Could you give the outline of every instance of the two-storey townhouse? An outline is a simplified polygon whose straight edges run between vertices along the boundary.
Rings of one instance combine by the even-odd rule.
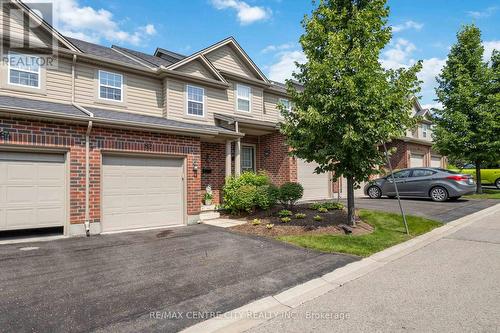
[[[116,46],[106,47],[63,36],[19,1],[3,1],[2,6],[2,59],[0,74],[0,231],[32,228],[61,227],[67,235],[182,225],[198,222],[205,186],[211,185],[216,195],[215,202],[220,203],[220,192],[226,177],[247,170],[265,170],[276,185],[289,181],[299,181],[305,186],[305,199],[323,199],[333,196],[329,175],[315,175],[313,165],[289,156],[289,149],[276,127],[280,119],[278,104],[290,105],[284,85],[268,80],[233,37],[225,39],[189,56],[185,56],[160,48],[152,55]]]
[[[432,149],[433,141],[433,124],[429,109],[424,109],[414,97],[413,102],[412,117],[418,117],[419,121],[416,127],[407,131],[406,136],[387,144],[387,147],[397,147],[396,151],[391,157],[391,163],[393,167],[399,169],[413,167],[432,167],[445,168],[447,165],[447,159]]]

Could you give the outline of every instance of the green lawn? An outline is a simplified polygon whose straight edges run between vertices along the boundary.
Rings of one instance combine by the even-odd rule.
[[[370,234],[358,236],[342,235],[318,235],[296,236],[288,236],[278,237],[279,240],[291,243],[299,246],[324,252],[330,252],[345,253],[363,256],[367,256],[430,231],[435,228],[442,225],[441,223],[431,220],[419,217],[411,216],[407,216],[408,223],[410,232],[410,236],[406,235],[401,216],[397,214],[365,210],[361,210],[360,215],[361,219],[375,228],[374,232]]]
[[[475,194],[464,196],[464,198],[479,199],[500,199],[500,190],[484,189],[483,190],[483,194]]]

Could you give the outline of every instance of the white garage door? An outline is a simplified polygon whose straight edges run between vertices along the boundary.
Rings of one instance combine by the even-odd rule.
[[[431,167],[440,168],[441,166],[441,157],[437,156],[432,156],[431,159]]]
[[[61,154],[49,154],[9,152],[0,152],[0,230],[9,230],[64,226],[66,218],[66,177],[65,156]]]
[[[423,154],[419,154],[411,153],[410,166],[411,167],[423,167],[424,165],[424,156]]]
[[[330,184],[329,177],[329,173],[315,174],[314,171],[317,165],[316,163],[308,163],[301,159],[297,159],[297,173],[298,181],[304,188],[304,194],[302,200],[313,200],[328,199],[331,195],[329,189]]]
[[[143,228],[179,225],[184,223],[183,213],[184,209],[183,170],[183,161],[179,159],[121,156],[104,156],[102,169],[103,173],[102,198],[103,215],[102,228],[104,232]]]

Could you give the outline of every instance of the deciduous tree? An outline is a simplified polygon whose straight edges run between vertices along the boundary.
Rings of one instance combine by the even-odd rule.
[[[306,16],[302,22],[305,32],[299,40],[308,61],[299,66],[294,78],[304,87],[298,90],[291,80],[287,83],[293,104],[292,112],[287,112],[283,107],[284,121],[281,128],[296,157],[319,163],[316,172],[321,173],[333,171],[335,179],[342,175],[348,179],[348,223],[354,226],[354,187],[367,180],[377,166],[384,164],[383,152],[379,150],[379,145],[394,138],[403,136],[406,130],[414,125],[410,112],[412,106],[410,97],[417,93],[419,84],[416,74],[421,67],[420,63],[406,69],[384,70],[379,61],[380,52],[391,40],[391,28],[387,26],[388,8],[385,0],[325,0],[320,2],[310,17]]]

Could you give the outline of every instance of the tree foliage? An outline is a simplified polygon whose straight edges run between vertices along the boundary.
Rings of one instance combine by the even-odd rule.
[[[308,61],[299,66],[294,78],[304,87],[298,90],[292,81],[288,81],[288,90],[293,103],[293,112],[282,109],[284,120],[281,129],[297,157],[318,163],[317,173],[333,171],[336,178],[342,175],[348,179],[349,187],[348,192],[352,194],[354,186],[368,179],[375,167],[384,164],[384,155],[377,147],[384,142],[404,135],[406,129],[416,125],[410,114],[412,106],[410,97],[418,92],[419,86],[416,74],[421,68],[420,62],[408,69],[384,70],[379,61],[380,52],[391,40],[391,28],[387,26],[388,9],[385,0],[322,0],[310,17],[306,16],[302,22],[305,32],[299,40]],[[354,195],[348,195],[349,223],[354,224]]]
[[[483,59],[484,50],[481,40],[481,31],[474,25],[469,25],[462,28],[457,35],[457,42],[451,49],[445,66],[437,79],[439,85],[436,89],[437,98],[443,105],[443,110],[435,110],[436,126],[434,133],[435,147],[440,153],[450,156],[454,160],[462,160],[475,162],[477,171],[478,192],[481,192],[480,167],[486,162],[497,161],[500,157],[500,94],[499,71],[500,55],[496,50],[493,54],[490,67]]]

